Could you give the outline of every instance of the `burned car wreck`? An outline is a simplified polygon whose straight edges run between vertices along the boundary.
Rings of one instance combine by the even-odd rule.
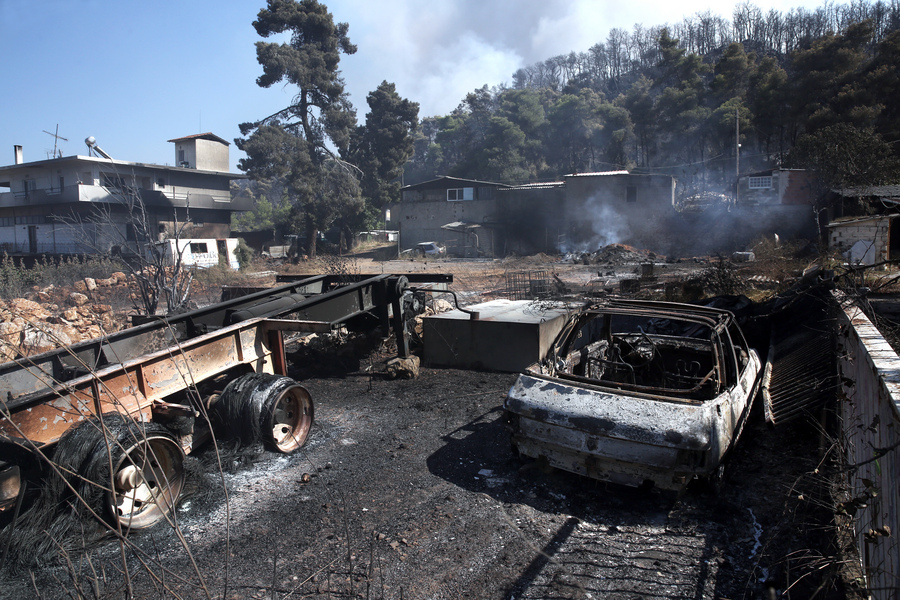
[[[583,307],[569,318],[544,360],[527,368],[512,386],[504,405],[514,447],[521,455],[547,461],[553,467],[605,481],[632,486],[652,485],[662,490],[681,491],[694,479],[718,480],[725,456],[734,445],[748,417],[760,381],[761,363],[756,351],[749,347],[732,313],[723,309],[662,302],[614,300]]]

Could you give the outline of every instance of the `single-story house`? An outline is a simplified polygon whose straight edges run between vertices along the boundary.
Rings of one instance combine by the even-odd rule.
[[[399,230],[401,248],[410,248],[423,241],[434,241],[447,245],[449,254],[460,256],[501,256],[512,253],[587,251],[612,243],[622,243],[648,246],[661,234],[666,222],[674,216],[674,177],[663,175],[635,174],[623,171],[566,175],[562,180],[514,186],[497,183],[446,177],[404,187],[401,191],[401,202],[391,206],[388,227]]]

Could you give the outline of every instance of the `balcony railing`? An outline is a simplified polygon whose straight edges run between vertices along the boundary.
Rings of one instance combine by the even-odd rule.
[[[60,188],[5,192],[0,194],[0,207],[51,205],[63,203],[94,202],[115,203],[125,201],[128,192],[111,187],[79,184],[74,184]],[[137,189],[147,206],[184,206],[189,203],[193,208],[210,208],[240,210],[250,210],[253,206],[243,206],[247,203],[233,206],[230,193],[216,190],[175,188],[174,191],[165,191]]]

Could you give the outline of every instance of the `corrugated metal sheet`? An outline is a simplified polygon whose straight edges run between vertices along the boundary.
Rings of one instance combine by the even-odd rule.
[[[837,373],[835,353],[835,326],[828,300],[817,293],[811,292],[807,297],[799,299],[773,322],[770,345],[762,389],[766,418],[770,424],[780,424],[805,415],[817,413],[828,399],[834,397],[837,382]]]

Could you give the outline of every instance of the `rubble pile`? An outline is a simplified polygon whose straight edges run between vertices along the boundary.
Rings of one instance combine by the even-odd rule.
[[[112,305],[130,297],[132,293],[128,284],[128,278],[124,273],[118,272],[106,279],[95,279],[89,278],[76,282],[71,288],[51,285],[43,288],[36,287],[28,298],[16,298],[6,301],[0,299],[0,363],[21,357],[35,355],[118,331],[126,327],[128,323],[127,316],[113,309]]]
[[[563,262],[579,263],[587,265],[596,264],[621,265],[639,263],[649,261],[663,260],[664,258],[651,251],[642,250],[623,244],[610,244],[591,252],[569,253],[564,256]]]

